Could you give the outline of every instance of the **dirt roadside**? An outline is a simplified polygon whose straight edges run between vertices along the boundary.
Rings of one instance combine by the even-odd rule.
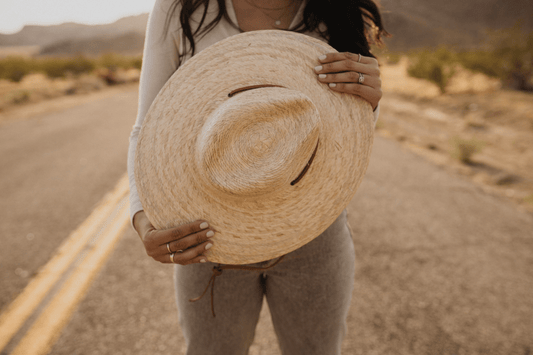
[[[378,135],[401,142],[403,146],[444,168],[468,177],[487,192],[512,199],[523,209],[533,212],[533,94],[500,89],[495,81],[479,74],[463,73],[450,84],[450,94],[441,95],[437,87],[429,82],[408,77],[406,73],[406,62],[382,67],[384,97],[381,103],[381,112],[376,131]]]
[[[4,122],[16,120],[22,120],[74,107],[83,104],[99,100],[117,93],[129,91],[138,86],[138,83],[134,82],[115,86],[105,86],[95,91],[91,91],[70,95],[65,95],[59,96],[49,99],[45,99],[34,102],[6,105],[0,112],[0,125]]]

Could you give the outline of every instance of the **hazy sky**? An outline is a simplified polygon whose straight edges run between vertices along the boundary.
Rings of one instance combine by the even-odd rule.
[[[31,24],[47,25],[54,24],[59,24],[65,22],[74,22],[88,24],[100,24],[113,22],[118,19],[125,16],[134,15],[151,11],[155,0],[0,0],[0,33],[11,33],[18,32],[24,25]]]

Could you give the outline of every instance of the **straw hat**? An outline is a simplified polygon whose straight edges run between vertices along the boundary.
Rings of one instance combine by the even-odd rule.
[[[318,64],[318,56],[335,50],[324,42],[302,34],[276,30],[246,32],[230,37],[207,48],[189,60],[174,73],[156,97],[145,119],[139,136],[135,160],[135,178],[141,202],[149,219],[157,229],[164,229],[201,219],[206,219],[215,230],[214,245],[206,254],[211,262],[227,264],[245,264],[269,260],[293,251],[314,239],[332,224],[354,196],[368,165],[373,139],[373,116],[370,104],[354,95],[334,92],[318,80],[313,68]]]

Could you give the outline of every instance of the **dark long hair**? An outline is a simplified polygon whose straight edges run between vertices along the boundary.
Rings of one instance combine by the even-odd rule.
[[[372,0],[309,0],[305,7],[302,21],[296,25],[295,32],[317,31],[333,47],[340,52],[350,52],[370,56],[374,56],[370,51],[370,43],[381,44],[381,37],[388,35],[384,28],[378,5]],[[234,27],[242,32],[236,24],[232,22],[227,12],[225,0],[217,0],[219,11],[214,20],[203,26],[209,6],[210,0],[174,0],[168,12],[165,27],[165,36],[168,32],[170,21],[180,4],[181,10],[179,17],[183,31],[182,38],[183,43],[190,43],[189,51],[194,55],[196,46],[194,38],[204,35],[214,28],[223,17]],[[204,8],[202,17],[198,27],[193,34],[189,21],[191,16],[202,4]],[[321,22],[327,26],[325,32],[318,29]],[[186,53],[179,53],[179,63]]]

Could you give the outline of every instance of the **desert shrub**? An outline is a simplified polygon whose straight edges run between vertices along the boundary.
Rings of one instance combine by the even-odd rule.
[[[446,93],[446,87],[449,81],[455,72],[454,68],[456,64],[456,54],[452,51],[444,47],[441,47],[436,50],[421,50],[411,53],[409,57],[410,62],[407,71],[410,76],[422,79],[425,79],[437,85],[442,93]]]
[[[533,91],[533,32],[525,33],[518,24],[510,28],[488,32],[483,49],[468,50],[456,52],[443,47],[436,49],[424,49],[409,54],[410,63],[408,69],[408,74],[414,77],[428,80],[436,84],[443,94],[446,90],[446,86],[454,73],[454,69],[458,64],[469,70],[487,75],[501,80],[505,86],[516,90]]]
[[[522,31],[520,24],[517,24],[511,28],[489,32],[487,38],[485,49],[481,50],[463,52],[458,54],[458,60],[465,68],[501,79],[509,87],[519,90],[533,90],[533,86],[531,83],[533,76],[533,32],[527,34]]]
[[[474,50],[472,51],[467,51],[458,53],[458,60],[463,67],[472,71],[479,72],[492,77],[501,78],[505,75],[502,71],[503,62],[503,58],[495,58],[493,53],[489,51],[483,50]]]
[[[130,64],[132,68],[135,68],[140,70],[142,66],[142,57],[134,57],[133,59],[132,57]]]
[[[89,58],[82,55],[70,58],[60,57],[31,58],[19,57],[8,57],[0,60],[0,78],[18,82],[26,75],[33,72],[43,72],[50,78],[62,78],[70,75],[79,76],[80,74],[89,73],[99,67],[114,71],[119,68],[126,69],[134,68],[141,69],[142,61],[142,57],[132,57],[124,56],[112,53],[108,53],[98,58]]]
[[[12,99],[11,97],[11,102],[15,104],[23,104],[29,101],[30,99],[31,94],[30,92],[26,90],[22,90],[14,93]]]
[[[131,68],[131,60],[127,57],[118,54],[112,53],[108,53],[103,55],[97,60],[97,64],[99,67],[106,68],[111,70],[115,70],[119,68],[126,69]]]
[[[489,33],[490,45],[492,48],[492,54],[501,61],[499,70],[502,79],[511,87],[520,90],[533,89],[529,84],[529,80],[533,77],[533,31],[528,34],[523,32],[519,23],[508,29],[497,31],[493,31]]]
[[[134,68],[141,69],[142,63],[142,58],[139,56],[131,57],[133,56],[124,56],[119,54],[113,53],[108,53],[101,56],[96,62],[97,67],[104,68],[109,70],[114,71],[118,69],[129,69]]]
[[[0,78],[9,80],[15,82],[20,82],[24,76],[33,71],[35,65],[33,60],[31,59],[18,56],[11,56],[0,60]]]
[[[97,63],[98,67],[106,68],[110,70],[115,70],[118,68],[123,68],[126,66],[127,60],[122,56],[112,53],[108,53],[103,55],[97,60]]]
[[[472,164],[472,156],[476,153],[480,152],[483,146],[483,143],[477,140],[473,139],[465,139],[458,137],[454,137],[452,140],[453,151],[452,152],[452,156],[457,159],[461,162],[467,164]]]
[[[83,56],[79,56],[72,58],[50,58],[42,59],[39,64],[40,68],[48,77],[53,78],[65,77],[69,73],[73,75],[77,76],[84,73],[89,73],[93,71],[96,66],[93,59],[91,60]]]
[[[50,78],[57,78],[66,76],[66,71],[64,70],[65,66],[64,64],[65,60],[60,58],[48,58],[40,61],[40,69]]]
[[[79,75],[85,73],[90,73],[95,69],[96,65],[93,60],[91,60],[83,56],[79,56],[68,60],[66,63],[65,69],[75,75]]]

